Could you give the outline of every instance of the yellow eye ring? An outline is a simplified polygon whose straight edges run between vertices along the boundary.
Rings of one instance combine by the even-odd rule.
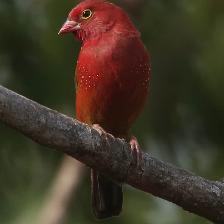
[[[83,11],[81,15],[81,19],[87,20],[88,19],[92,16],[93,13],[92,12],[90,9],[87,9]]]

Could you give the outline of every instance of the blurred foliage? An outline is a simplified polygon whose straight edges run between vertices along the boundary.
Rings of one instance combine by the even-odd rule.
[[[168,1],[162,0],[139,0],[139,4],[130,5],[128,0],[120,1],[115,1],[126,8],[136,25],[142,33],[142,37],[151,54],[152,71],[151,90],[149,100],[144,112],[133,128],[133,132],[138,136],[144,149],[148,149],[152,155],[190,170],[208,178],[217,179],[223,177],[224,167],[224,140],[223,136],[224,130],[224,28],[224,0],[218,0],[172,0]],[[74,112],[74,87],[73,80],[74,68],[80,44],[70,35],[60,38],[57,33],[69,10],[75,5],[77,1],[70,1],[49,0],[45,1],[23,0],[0,0],[0,84],[16,91],[47,106],[72,116]],[[34,223],[44,197],[59,166],[62,155],[37,145],[16,132],[0,123],[0,223]],[[204,219],[188,213],[169,203],[151,196],[127,186],[125,190],[124,210],[121,216],[101,223],[139,223],[143,224],[208,223]],[[85,178],[71,208],[66,223],[97,223],[91,214],[90,201],[89,177]]]

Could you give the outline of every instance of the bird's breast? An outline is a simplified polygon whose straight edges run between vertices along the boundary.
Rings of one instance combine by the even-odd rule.
[[[109,44],[99,47],[90,46],[90,47],[81,51],[79,57],[76,70],[77,89],[76,94],[76,110],[77,118],[82,121],[91,124],[96,122],[112,133],[117,132],[127,132],[133,122],[143,107],[147,94],[148,90],[150,67],[149,68],[148,56],[141,42],[137,41],[133,41],[128,47],[122,42],[111,47]]]

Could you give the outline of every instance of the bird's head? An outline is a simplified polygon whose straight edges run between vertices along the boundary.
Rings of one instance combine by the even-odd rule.
[[[60,29],[59,34],[73,33],[77,39],[83,41],[100,36],[104,33],[112,30],[115,32],[122,34],[129,33],[133,35],[139,35],[138,31],[137,31],[124,11],[119,7],[115,5],[104,0],[85,0],[77,5],[76,7],[71,10],[66,21]]]

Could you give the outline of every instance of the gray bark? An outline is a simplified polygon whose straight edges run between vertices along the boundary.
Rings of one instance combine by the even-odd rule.
[[[75,158],[90,167],[98,170],[115,181],[122,183],[126,183],[136,188],[167,200],[180,206],[186,210],[208,219],[216,223],[224,223],[224,183],[221,181],[211,181],[187,171],[167,163],[162,162],[146,153],[142,152],[142,158],[137,166],[135,157],[132,153],[128,144],[124,140],[105,135],[101,135],[94,129],[89,126],[41,105],[0,86],[0,121],[8,125],[22,133],[26,136],[41,144],[65,153]]]

